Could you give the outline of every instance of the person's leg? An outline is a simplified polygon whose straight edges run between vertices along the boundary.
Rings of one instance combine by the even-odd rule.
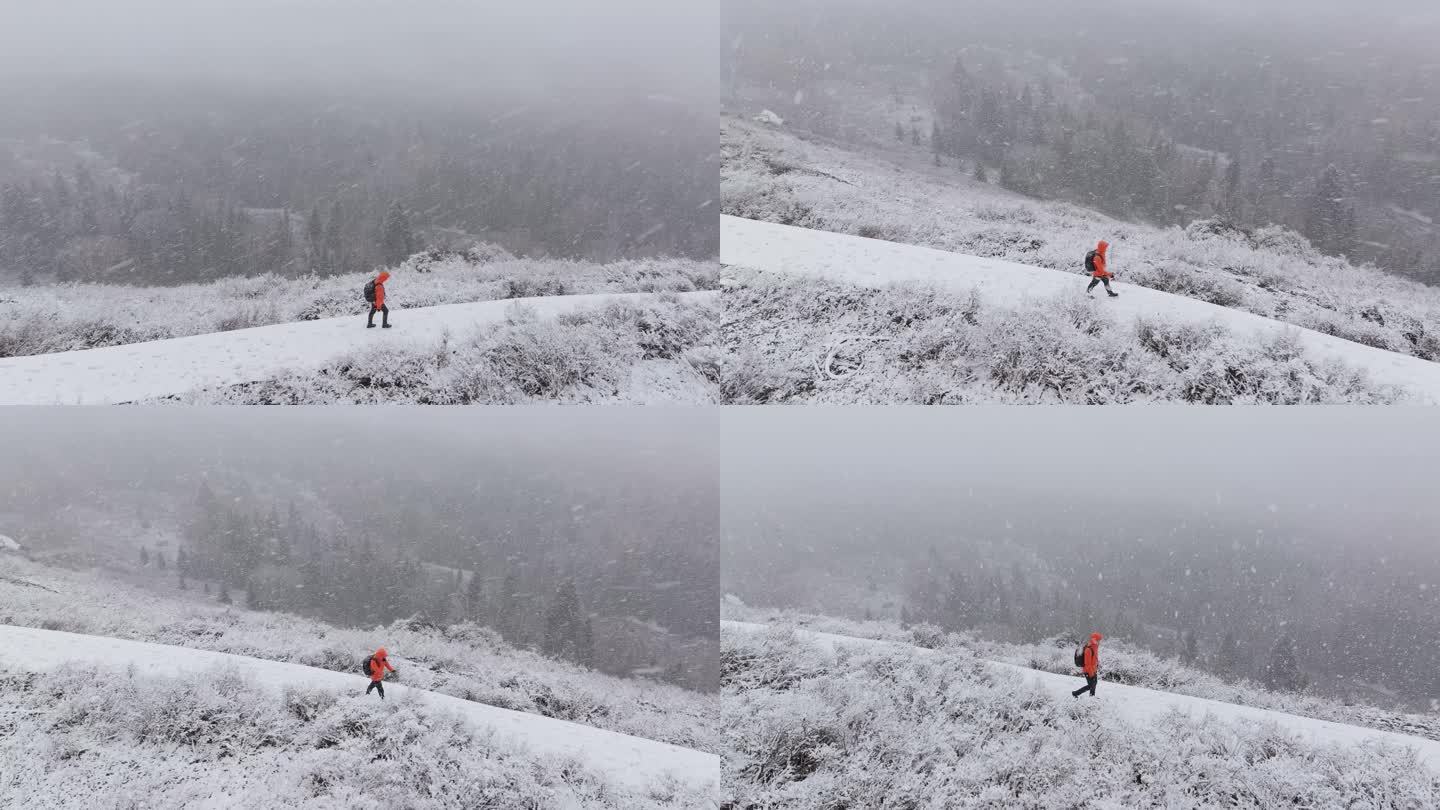
[[[1088,690],[1091,696],[1094,697],[1096,693],[1096,689],[1098,682],[1098,675],[1087,677],[1087,684]]]
[[[365,693],[367,696],[375,689],[379,682],[372,680],[369,684],[367,688]]]
[[[1114,296],[1119,295],[1111,289],[1109,276],[1102,279],[1106,291],[1108,295]]]
[[[374,328],[373,317],[377,310],[372,303],[367,320],[367,328]]]
[[[382,313],[382,327],[387,328],[389,327],[388,320],[388,305],[383,305],[379,308]]]
[[[1094,288],[1100,283],[1100,279],[1097,277],[1093,277],[1086,288],[1087,294],[1093,291]]]
[[[375,681],[374,684],[382,700],[386,699],[382,681]],[[1093,693],[1093,685],[1092,687],[1092,695]]]

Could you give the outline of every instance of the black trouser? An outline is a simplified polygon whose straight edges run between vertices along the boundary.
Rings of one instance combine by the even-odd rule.
[[[382,313],[382,325],[388,325],[388,306],[383,305],[377,308],[373,304],[367,320],[367,325],[373,325],[373,316],[377,311]]]
[[[1087,293],[1092,291],[1099,284],[1103,283],[1107,293],[1113,293],[1110,286],[1110,278],[1106,276],[1104,277],[1093,277],[1087,288]]]
[[[1098,683],[1098,675],[1094,676],[1085,675],[1086,685],[1072,692],[1072,697],[1078,697],[1088,690],[1091,696],[1095,696],[1096,687]]]
[[[378,690],[381,698],[384,699],[385,695],[382,682],[378,680],[372,680],[365,694],[368,695],[373,690]]]

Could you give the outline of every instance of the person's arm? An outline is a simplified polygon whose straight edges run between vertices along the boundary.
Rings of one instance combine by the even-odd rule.
[[[376,297],[374,307],[378,309],[384,306],[385,294],[384,284],[377,283],[376,288]]]

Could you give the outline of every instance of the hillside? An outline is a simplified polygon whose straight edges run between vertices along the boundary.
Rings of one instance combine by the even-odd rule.
[[[761,246],[732,222],[721,244],[727,290],[724,337],[737,377],[726,380],[725,397],[738,401],[921,402],[1003,401],[1380,402],[1428,398],[1428,387],[1415,385],[1440,347],[1440,298],[1432,288],[1321,256],[1294,234],[1274,227],[1248,233],[1214,222],[1199,222],[1182,231],[1119,222],[1072,206],[1031,201],[969,178],[889,154],[863,155],[776,129],[727,119],[722,129],[724,212],[731,216],[894,243],[834,240],[817,256],[795,244],[796,252],[756,256]],[[1079,269],[1084,252],[1101,238],[1109,239],[1121,298],[1088,305]],[[966,257],[943,269],[900,246],[924,247]],[[1016,265],[1050,272],[1011,274]]]
[[[933,650],[798,629],[727,621],[722,624],[725,723],[730,730],[722,780],[726,806],[825,807],[841,801],[870,806],[952,807],[985,806],[1245,806],[1427,806],[1440,800],[1440,742],[1103,681],[1095,698],[1074,699],[1068,694],[1081,679],[982,660],[971,650],[945,646]]]
[[[126,756],[114,749],[130,749],[101,731],[113,715],[133,710],[98,697],[66,676],[91,667],[106,676],[92,685],[122,681],[121,692],[141,691],[158,680],[158,692],[187,691],[181,684],[197,675],[219,695],[255,702],[270,698],[289,712],[270,710],[270,719],[280,725],[236,740],[235,761],[221,762],[218,769],[229,784],[214,785],[218,775],[207,768],[202,779],[212,799],[245,795],[262,787],[259,773],[246,777],[236,771],[255,771],[261,759],[274,768],[279,757],[292,760],[279,781],[265,770],[264,786],[287,798],[303,791],[317,797],[332,793],[317,777],[350,759],[349,768],[367,767],[360,755],[370,748],[382,759],[398,756],[413,760],[426,746],[427,725],[448,725],[462,752],[469,747],[497,753],[516,767],[533,761],[559,796],[572,791],[590,795],[590,806],[693,806],[713,790],[719,760],[713,755],[393,684],[387,689],[386,708],[377,714],[352,704],[363,700],[364,676],[238,656],[109,638],[0,625],[0,672],[32,701],[43,705],[46,695],[33,693],[53,678],[69,687],[58,690],[55,708],[64,720],[50,733],[29,718],[11,718],[18,725],[30,726],[25,735],[35,753],[22,759],[44,760],[48,745],[36,746],[36,733],[67,740],[82,736],[75,731],[94,725],[93,749],[74,752],[55,768],[17,769],[34,792],[20,789],[18,795],[45,796],[58,807],[80,798],[72,792],[115,787],[115,776],[103,769],[111,757],[125,757],[142,781],[157,780],[161,796],[183,789],[173,773],[162,781],[156,777],[173,767],[175,749],[190,748],[204,760],[240,715],[265,709],[252,706],[220,712],[193,709],[181,702],[129,729],[139,750]],[[447,779],[430,783],[410,776],[412,796],[391,795],[408,805],[422,796],[432,806],[464,806],[462,786]],[[303,731],[283,726],[330,725],[338,721],[339,726],[302,744]],[[173,743],[169,756],[136,757],[152,744]],[[341,757],[312,753],[339,745]],[[577,778],[564,773],[576,765],[590,774]],[[351,714],[349,727],[326,714]],[[37,681],[18,677],[21,672],[44,673]],[[193,797],[202,789],[186,788]]]
[[[0,557],[0,624],[171,646],[317,668],[349,676],[366,653],[383,644],[394,654],[405,685],[461,699],[706,751],[716,750],[716,704],[714,696],[647,680],[614,677],[506,644],[493,630],[467,622],[443,627],[402,620],[383,627],[342,627],[290,614],[254,611],[216,603],[197,588],[166,594],[131,584],[115,572],[75,571],[32,562],[12,554]]]
[[[705,305],[712,294],[702,292],[667,298],[644,293],[552,296],[432,306],[392,312],[393,330],[366,330],[361,316],[334,317],[84,350],[0,359],[0,404],[113,404],[177,398],[188,402],[277,403],[374,402],[471,403],[595,397],[623,401],[658,399],[707,400],[710,383],[681,356],[707,331]],[[671,342],[641,334],[663,328],[639,322],[648,319],[670,324]],[[585,353],[608,354],[605,365],[585,363]],[[659,371],[646,360],[668,361]]]

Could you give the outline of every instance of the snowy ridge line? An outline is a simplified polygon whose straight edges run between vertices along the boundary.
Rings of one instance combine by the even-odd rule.
[[[429,706],[459,715],[474,725],[513,740],[540,757],[576,759],[621,784],[641,792],[659,781],[671,778],[695,788],[713,792],[718,786],[720,762],[717,755],[556,719],[501,708],[392,683],[387,685],[387,699],[420,701]],[[299,685],[335,689],[361,700],[367,680],[357,669],[354,675],[299,665],[160,644],[0,624],[0,668],[36,672],[51,671],[66,663],[88,663],[141,675],[174,676],[220,668],[243,674],[247,679],[270,688]]]
[[[1172,711],[1178,711],[1195,718],[1212,717],[1228,722],[1240,720],[1275,724],[1310,744],[1343,746],[1377,742],[1414,750],[1420,763],[1440,774],[1440,742],[1420,737],[1317,719],[1270,710],[1103,681],[1095,698],[1082,695],[1081,700],[1101,700],[1105,711],[1128,721],[1140,723]],[[1066,676],[999,662],[985,661],[990,667],[1012,671],[1058,700],[1077,700],[1070,693],[1084,682],[1079,676]],[[921,654],[930,654],[931,650],[895,641],[869,639],[798,629],[794,633],[833,652],[837,646],[902,648]],[[771,625],[722,619],[721,630],[749,633],[769,631]]]
[[[789,226],[725,215],[721,217],[721,265],[760,271],[821,278],[862,287],[881,288],[898,281],[931,284],[957,292],[975,291],[983,300],[1009,306],[1043,298],[1084,295],[1085,278],[1079,274],[869,238]],[[1268,339],[1291,335],[1315,358],[1335,358],[1366,371],[1373,382],[1399,387],[1425,404],[1440,404],[1440,363],[1365,345],[1246,312],[1166,292],[1124,284],[1124,267],[1119,267],[1120,298],[1095,298],[1095,306],[1111,313],[1118,320],[1145,316],[1171,322],[1217,322],[1234,333]]]
[[[615,302],[641,302],[657,298],[656,293],[604,293],[596,294],[507,299],[396,310],[391,313],[393,329],[366,329],[364,314],[282,324],[93,349],[0,359],[0,405],[115,404],[179,395],[194,390],[225,387],[274,378],[284,372],[313,372],[343,353],[390,347],[411,347],[438,343],[446,333],[458,339],[476,327],[504,322],[515,306],[527,308],[543,319]],[[677,293],[682,300],[697,302],[714,300],[715,291]]]

